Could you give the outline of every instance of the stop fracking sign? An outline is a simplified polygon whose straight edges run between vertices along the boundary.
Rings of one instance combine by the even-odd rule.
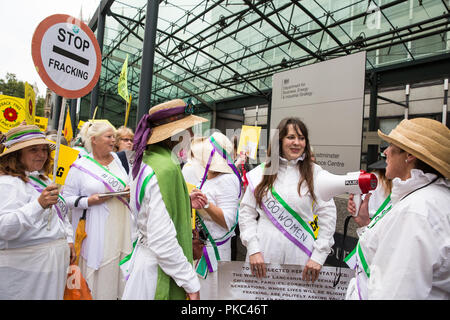
[[[41,22],[36,29],[32,39],[32,57],[37,71],[47,87],[57,94],[63,97],[72,99],[84,96],[90,92],[98,81],[100,75],[101,65],[101,55],[100,48],[94,34],[90,28],[80,20],[68,15],[61,14],[57,14],[48,17]]]

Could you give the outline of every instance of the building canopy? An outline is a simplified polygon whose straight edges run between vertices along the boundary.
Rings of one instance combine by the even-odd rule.
[[[450,48],[449,20],[450,16],[450,1],[446,0],[281,0],[166,0],[159,3],[151,95],[148,108],[161,102],[176,98],[186,99],[190,98],[205,111],[215,110],[219,101],[231,101],[237,97],[252,97],[269,101],[274,73],[362,51],[367,51],[366,69],[369,70],[404,62],[412,62],[435,55],[449,54]],[[133,97],[129,124],[134,124],[141,72],[141,68],[147,9],[147,0],[103,0],[89,24],[96,31],[99,14],[105,14],[102,69],[99,84],[99,105],[103,116],[109,118],[119,126],[125,114],[125,102],[117,93],[118,80],[125,59],[128,54],[128,88]],[[85,104],[89,103],[90,95],[83,99]]]

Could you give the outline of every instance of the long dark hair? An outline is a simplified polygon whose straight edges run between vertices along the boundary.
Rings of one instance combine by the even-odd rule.
[[[292,117],[282,119],[277,128],[279,133],[278,138],[278,145],[279,147],[278,154],[282,155],[282,139],[287,136],[289,127],[291,124],[298,134],[302,134],[305,138],[306,143],[304,153],[305,153],[305,157],[303,161],[298,161],[297,165],[300,173],[301,178],[296,189],[300,197],[301,196],[300,191],[301,186],[305,180],[313,200],[317,200],[314,193],[313,174],[313,163],[311,159],[312,155],[309,140],[308,131],[306,125],[298,118]],[[267,151],[267,159],[262,180],[255,189],[255,196],[256,202],[261,207],[262,199],[267,192],[271,190],[277,177],[277,172],[270,171],[269,167],[273,165],[270,161],[271,158],[272,148],[276,141],[272,140]],[[272,139],[276,139],[276,136]]]

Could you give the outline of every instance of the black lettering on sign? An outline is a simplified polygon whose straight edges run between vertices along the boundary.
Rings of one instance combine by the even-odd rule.
[[[64,168],[62,167],[58,167],[56,174],[57,177],[62,177],[64,172]]]

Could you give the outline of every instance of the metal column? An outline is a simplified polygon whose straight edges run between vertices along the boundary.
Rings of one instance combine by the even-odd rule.
[[[377,130],[377,110],[378,88],[378,77],[377,73],[371,73],[370,78],[370,82],[371,86],[370,91],[370,101],[369,122],[369,126],[368,131],[373,132]],[[378,160],[378,145],[370,145],[369,143],[367,154],[367,165],[371,164]]]
[[[140,120],[150,107],[152,87],[153,66],[154,62],[155,48],[159,5],[159,0],[148,0],[147,5],[144,40],[143,45],[143,49],[141,69],[139,91],[139,97],[137,109],[136,127]]]
[[[102,12],[101,7],[102,9],[102,4],[100,4],[99,7],[98,13],[97,32],[96,36],[100,49],[101,54],[103,50],[104,35],[105,25],[105,20],[106,11]],[[91,93],[90,115],[90,118],[92,118],[95,109],[98,104],[99,81],[94,88]]]

